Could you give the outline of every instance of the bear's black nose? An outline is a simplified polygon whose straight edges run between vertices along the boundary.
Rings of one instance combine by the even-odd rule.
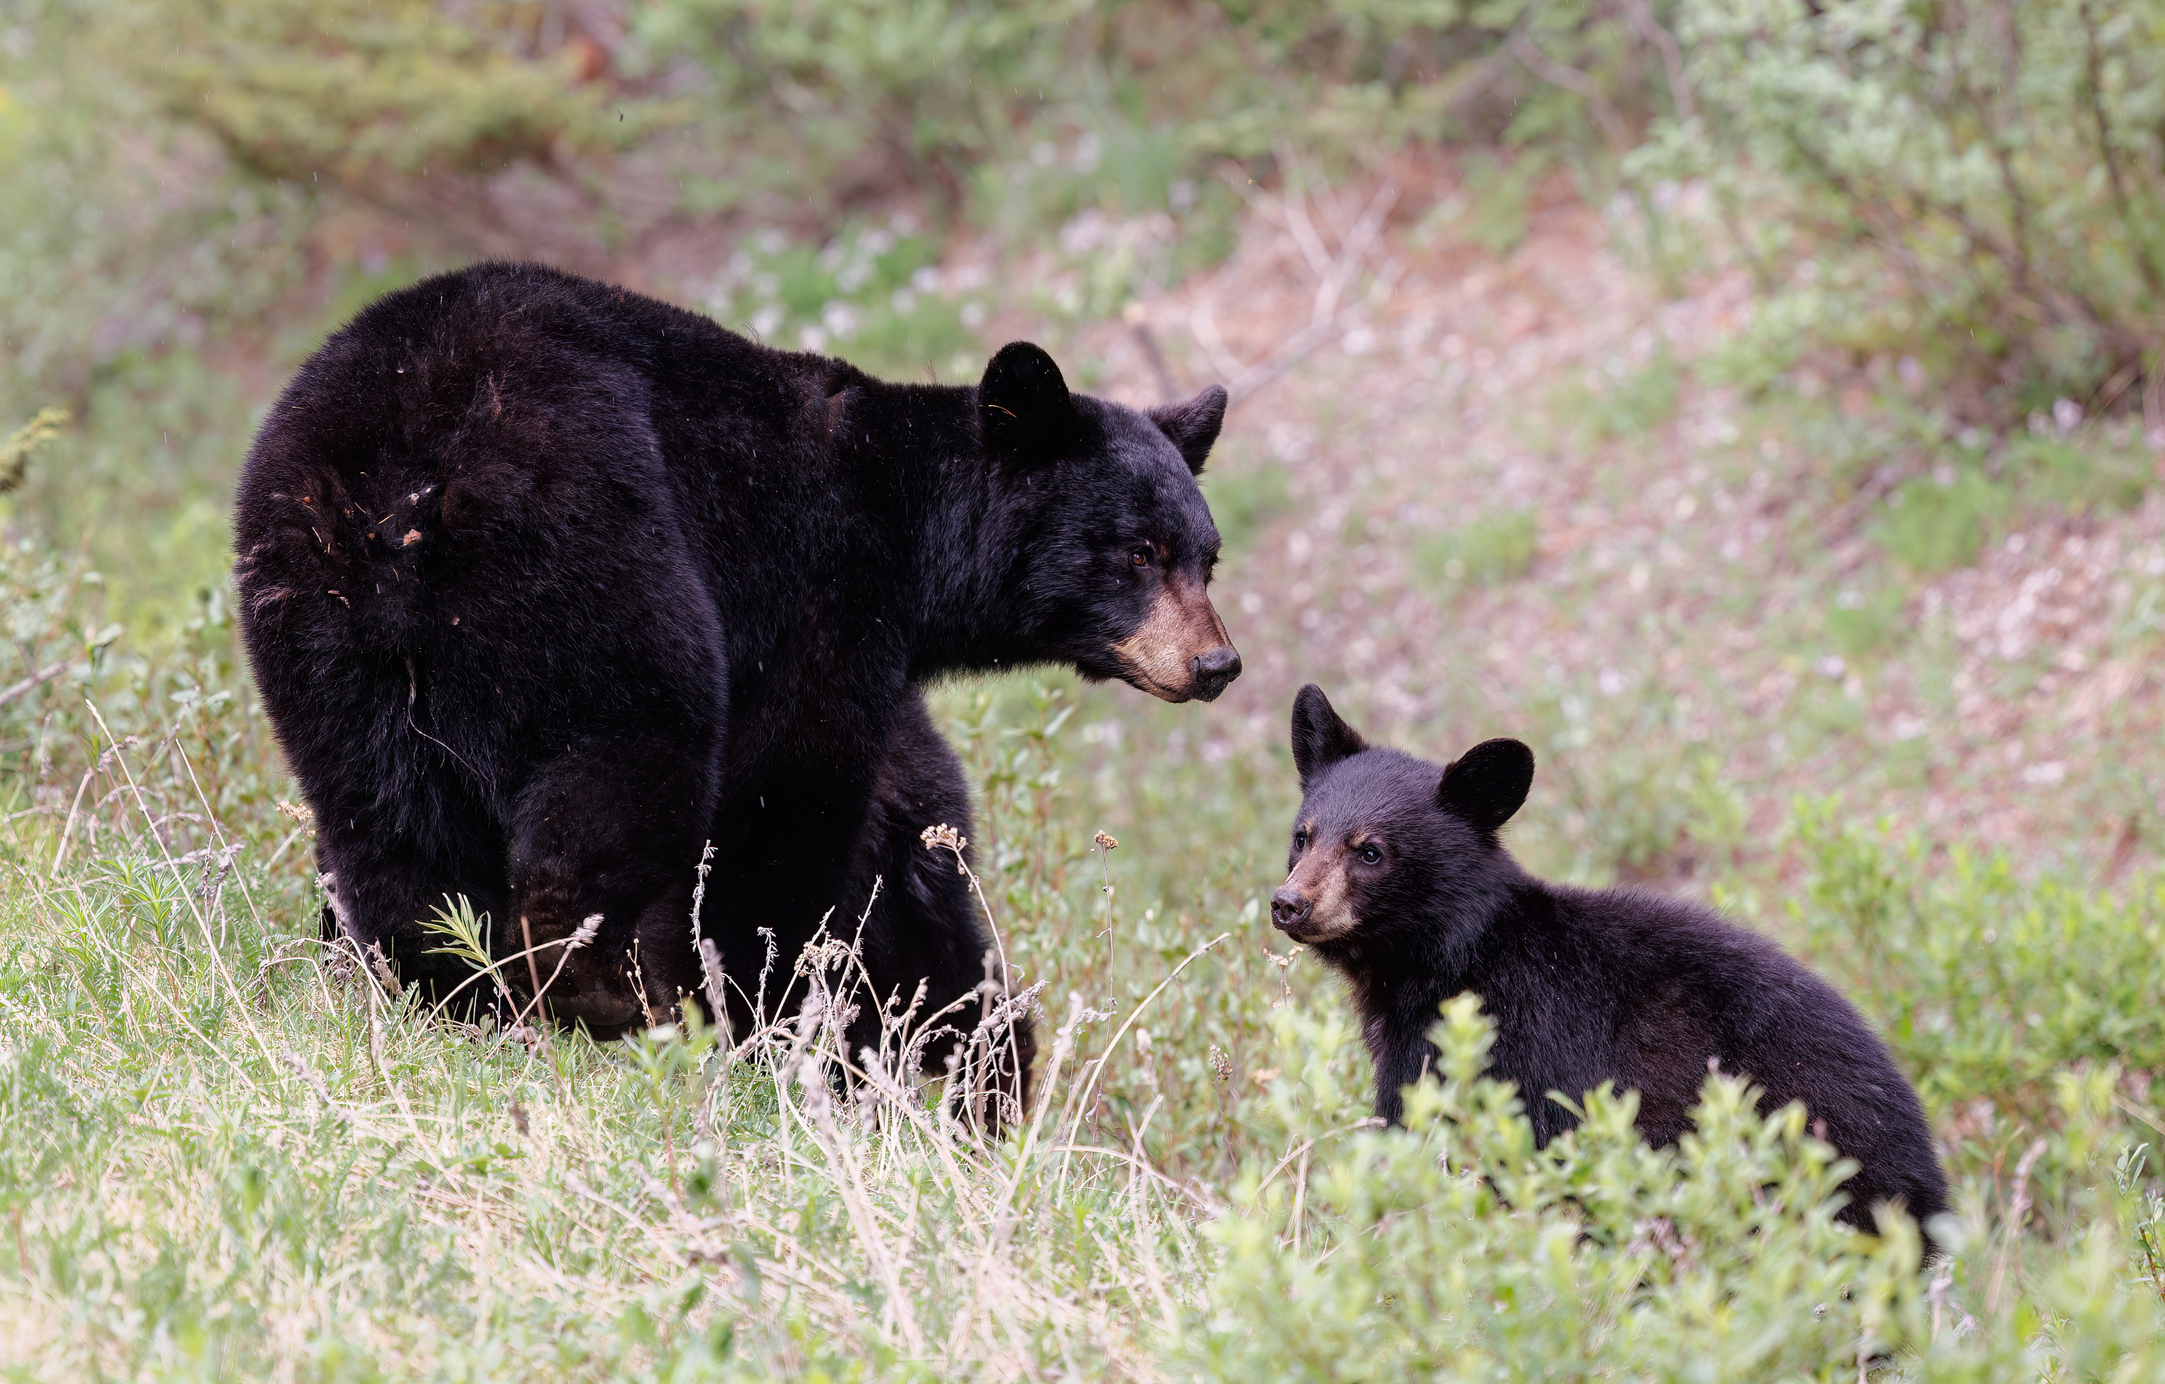
[[[1274,926],[1283,931],[1292,932],[1306,922],[1312,913],[1313,905],[1312,901],[1290,885],[1282,887],[1274,896],[1271,903],[1271,913]]]
[[[1242,665],[1237,651],[1227,646],[1220,646],[1189,660],[1195,683],[1195,695],[1205,700],[1215,699],[1233,679],[1239,676]]]

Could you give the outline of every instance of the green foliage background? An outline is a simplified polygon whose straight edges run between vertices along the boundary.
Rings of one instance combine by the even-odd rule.
[[[2165,104],[2165,8],[2146,3],[1943,5],[1884,0],[1807,6],[1800,0],[1684,0],[1674,22],[1692,51],[1697,107],[1692,119],[1664,122],[1634,159],[1639,175],[1706,178],[1739,245],[1766,286],[1780,290],[1756,344],[1766,368],[1816,337],[1858,349],[1914,352],[1938,378],[1972,385],[1956,408],[1975,412],[2118,394],[2148,379],[2157,388],[2165,255],[2159,216],[2165,181],[2158,117]]]
[[[1652,689],[1601,709],[1568,689],[1525,711],[1567,753],[1537,824],[1557,869],[1598,880],[1654,873],[1687,841],[1714,861],[1723,903],[1808,956],[1882,1026],[1942,1132],[1957,1190],[1948,1261],[1918,1274],[1915,1226],[1858,1238],[1829,1218],[1838,1169],[1797,1118],[1711,1082],[1699,1136],[1663,1153],[1631,1137],[1629,1094],[1592,1093],[1579,1134],[1533,1151],[1517,1093],[1477,1079],[1487,1035],[1466,1003],[1449,1012],[1447,1078],[1414,1098],[1410,1133],[1364,1130],[1366,1057],[1326,976],[1255,944],[1289,794],[1283,757],[1168,756],[1159,721],[1121,743],[1106,692],[1020,681],[942,691],[940,708],[981,790],[984,887],[1018,964],[1049,986],[1047,1101],[1030,1133],[988,1148],[942,1124],[921,1092],[836,1104],[831,1034],[730,1051],[693,1023],[604,1048],[567,1035],[534,1046],[423,1015],[317,948],[308,833],[235,653],[223,513],[235,464],[277,379],[364,302],[437,266],[514,250],[602,268],[704,227],[732,240],[722,272],[667,287],[723,320],[898,374],[967,376],[988,314],[1031,310],[1079,324],[1219,261],[1231,247],[1246,185],[1361,176],[1447,148],[1464,192],[1421,224],[1507,254],[1551,187],[1603,207],[1638,266],[1660,278],[1741,263],[1757,281],[1753,326],[1716,358],[1559,387],[1572,447],[1612,447],[1665,426],[1697,374],[1759,400],[1808,457],[1783,482],[1872,499],[1862,530],[1892,566],[1883,586],[1824,604],[1825,636],[1855,663],[1889,654],[1908,579],[1970,564],[2010,513],[2115,513],[2142,500],[2165,401],[2158,347],[2165,13],[2149,0],[1954,6],[1911,0],[1265,0],[1261,3],[661,0],[628,4],[14,0],[0,16],[0,620],[19,670],[0,682],[0,1377],[581,1378],[2150,1378],[2165,1370],[2165,1206],[2155,1188],[2165,1050],[2165,882],[2142,874],[2109,887],[1859,824],[1812,799],[1774,842],[1756,841],[1709,748]],[[1047,306],[947,263],[958,239],[1021,251],[1090,211],[1163,233],[1091,262],[1073,301]],[[1532,512],[1500,505],[1421,539],[1415,564],[1445,603],[1540,573],[1545,535]],[[1286,463],[1229,456],[1205,486],[1236,555],[1295,507]],[[1815,373],[1891,385],[1862,421],[1790,406],[1789,386]],[[2077,437],[2051,421],[2060,400],[2131,426]],[[1102,825],[1128,842],[1104,860],[1086,844]],[[1384,521],[1349,513],[1349,544]]]

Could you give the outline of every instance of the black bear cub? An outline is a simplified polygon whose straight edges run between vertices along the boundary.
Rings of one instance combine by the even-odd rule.
[[[1672,1145],[1686,1128],[1711,1062],[1762,1087],[1765,1111],[1802,1100],[1814,1131],[1857,1164],[1842,1219],[1868,1230],[1874,1204],[1895,1201],[1921,1223],[1946,1210],[1946,1184],[1918,1098],[1851,1004],[1777,947],[1688,902],[1622,890],[1586,890],[1547,884],[1524,873],[1496,836],[1528,795],[1534,771],[1532,751],[1515,740],[1490,739],[1443,767],[1393,749],[1369,747],[1312,684],[1294,701],[1291,742],[1304,796],[1291,839],[1290,876],[1271,901],[1273,924],[1346,976],[1376,1065],[1376,1114],[1395,1123],[1402,1116],[1402,1088],[1420,1078],[1439,1055],[1426,1036],[1442,1002],[1466,990],[1478,994],[1496,1029],[1489,1075],[1518,1085],[1537,1139],[1543,1144],[1576,1122],[1548,1091],[1576,1098],[1607,1080],[1640,1093],[1637,1127],[1651,1145]]]

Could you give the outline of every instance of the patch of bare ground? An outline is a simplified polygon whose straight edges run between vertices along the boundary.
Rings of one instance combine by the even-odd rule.
[[[2065,516],[2033,524],[1994,544],[1980,563],[1927,585],[1913,605],[1920,625],[1953,645],[1952,671],[1942,696],[1923,697],[1891,688],[1885,719],[1893,737],[1946,745],[1922,809],[1935,834],[2013,843],[2062,832],[2080,840],[2110,878],[2159,851],[2158,747],[2165,744],[2165,671],[2157,635],[2165,609],[2165,495],[2153,492],[2139,509],[2107,520]]]
[[[1219,378],[1237,394],[1210,490],[1280,467],[1289,501],[1223,567],[1219,595],[1249,668],[1200,731],[1256,755],[1278,742],[1294,689],[1313,679],[1378,735],[1443,758],[1490,734],[1528,738],[1545,766],[1518,845],[1535,862],[1580,874],[1683,882],[1718,855],[1779,867],[1779,836],[1796,797],[1839,795],[1849,816],[2115,878],[2159,853],[2165,709],[2165,495],[2109,516],[2047,515],[1995,540],[1979,564],[1921,584],[1906,577],[1865,537],[1869,502],[1821,475],[1797,440],[1769,429],[1770,413],[1676,371],[1737,330],[1753,306],[1742,274],[1712,272],[1669,299],[1623,256],[1602,216],[1558,190],[1534,208],[1519,247],[1496,256],[1418,225],[1448,189],[1448,170],[1405,167],[1386,183],[1303,196],[1252,194],[1235,255],[1220,268],[1084,333],[1110,395],[1147,403]],[[1510,515],[1531,515],[1537,543],[1530,566],[1484,584],[1438,576],[1434,556],[1450,535]],[[1883,603],[1887,634],[1870,653],[1845,659],[1830,634],[1830,612]],[[1629,396],[1665,389],[1674,401],[1635,418]]]
[[[1166,710],[1112,697],[1101,714],[1137,726],[1159,762],[1244,760],[1263,782],[1287,777],[1280,748],[1293,691],[1315,680],[1373,734],[1440,759],[1492,734],[1532,742],[1544,766],[1515,842],[1534,865],[1583,878],[1690,884],[1717,862],[1784,868],[1780,837],[1797,797],[1839,795],[1849,816],[2115,878],[2165,851],[2165,494],[2121,514],[2039,516],[1994,539],[1977,565],[1922,583],[1905,576],[1868,538],[1868,519],[1887,486],[1841,481],[1782,420],[1873,407],[1860,379],[1818,400],[1749,401],[1694,381],[1690,367],[1749,321],[1754,297],[1743,273],[1707,269],[1670,298],[1620,248],[1613,226],[1558,181],[1539,191],[1515,249],[1496,254],[1474,245],[1441,209],[1463,204],[1450,158],[1402,158],[1374,181],[1300,191],[1246,186],[1235,253],[1218,267],[1073,330],[1054,304],[1104,264],[1159,248],[1176,230],[1164,216],[1117,224],[1091,212],[1023,255],[968,237],[954,242],[945,272],[1007,287],[983,338],[1062,341],[1078,384],[1141,405],[1223,381],[1236,399],[1205,493],[1284,494],[1235,534],[1216,591],[1248,670],[1215,707]],[[667,295],[710,279],[736,243],[729,225],[669,213],[661,176],[619,251],[547,231],[582,217],[533,215],[546,188],[491,188],[525,238],[512,248]],[[1531,518],[1531,558],[1455,577],[1445,555],[1456,535]],[[382,258],[399,233],[365,214],[326,228],[327,259]],[[1888,628],[1867,652],[1845,654],[1831,627],[1856,606],[1879,611]]]

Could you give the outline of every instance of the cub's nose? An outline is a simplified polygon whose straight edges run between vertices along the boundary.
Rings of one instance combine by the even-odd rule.
[[[1313,901],[1288,884],[1279,888],[1271,902],[1271,913],[1274,926],[1290,934],[1307,922],[1313,911]]]
[[[1242,668],[1240,656],[1230,646],[1219,646],[1191,659],[1189,665],[1194,679],[1195,695],[1206,701],[1215,699],[1231,681],[1238,677]]]

